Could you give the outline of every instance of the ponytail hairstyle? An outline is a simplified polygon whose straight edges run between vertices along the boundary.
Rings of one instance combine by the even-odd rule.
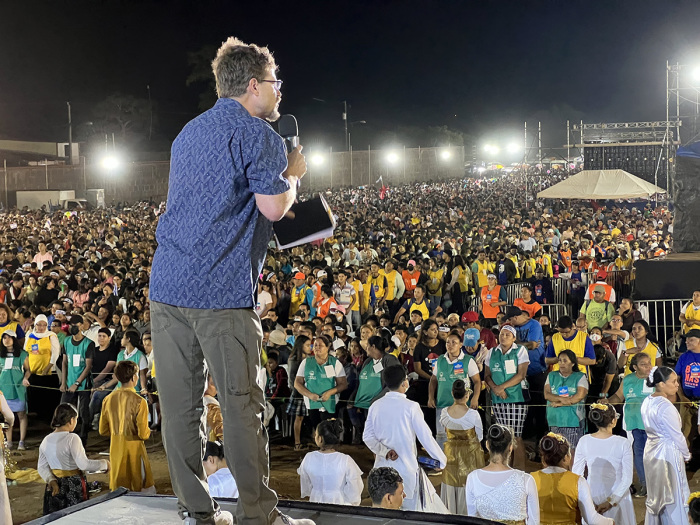
[[[487,433],[487,442],[488,448],[492,455],[500,455],[505,457],[509,447],[513,444],[513,433],[508,427],[498,424],[492,424]]]
[[[332,445],[336,445],[340,443],[342,432],[343,434],[343,425],[342,420],[336,419],[330,419],[320,422],[316,428],[316,432],[321,439],[324,446]]]
[[[72,418],[78,418],[78,412],[75,406],[71,404],[67,403],[62,403],[57,406],[54,412],[51,423],[51,428],[58,428],[67,424],[71,421]]]
[[[636,372],[638,364],[639,361],[645,359],[645,358],[650,360],[651,362],[651,359],[648,354],[641,352],[638,353],[633,355],[630,361],[630,369],[633,373]]]
[[[452,395],[455,400],[459,400],[464,399],[468,397],[472,394],[472,390],[466,386],[465,381],[461,379],[457,379],[452,386]]]
[[[645,329],[646,335],[646,339],[658,347],[659,343],[656,337],[652,331],[648,322],[643,319],[639,319],[634,322],[635,324],[639,324]]]
[[[387,339],[381,336],[377,335],[372,335],[368,340],[368,345],[374,346],[383,354],[385,354],[390,345]]]
[[[590,410],[589,419],[598,429],[607,428],[611,423],[617,419],[617,412],[613,406],[600,403],[593,403]]]
[[[654,367],[646,381],[646,385],[649,387],[656,387],[657,384],[662,382],[664,383],[675,373],[673,369],[665,366],[658,367]]]
[[[570,453],[570,445],[567,439],[559,434],[550,432],[541,439],[539,444],[540,454],[542,458],[542,461],[545,466],[558,466],[561,461]]]

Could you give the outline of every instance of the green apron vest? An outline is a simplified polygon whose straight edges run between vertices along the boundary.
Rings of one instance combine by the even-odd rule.
[[[490,367],[492,380],[499,385],[504,383],[517,374],[518,366],[518,360],[517,355],[520,347],[514,344],[505,356],[500,349],[500,345],[491,352]],[[519,383],[506,389],[507,398],[503,399],[491,393],[493,404],[506,403],[513,403],[524,402],[522,384]],[[507,365],[508,362],[512,362],[512,365]]]
[[[66,388],[72,386],[78,379],[84,370],[86,365],[86,353],[88,348],[92,341],[85,336],[76,346],[72,337],[67,337],[64,342],[64,347],[68,362],[67,365],[67,383]],[[88,389],[91,385],[91,377],[89,374],[80,384],[77,388],[78,392]]]
[[[127,360],[132,361],[136,363],[139,369],[139,379],[135,388],[136,393],[140,393],[142,387],[140,381],[140,376],[141,366],[140,368],[141,357],[145,357],[144,353],[140,350],[137,349],[131,357],[125,357],[126,352],[125,348],[118,353],[117,359],[117,363],[121,361]],[[118,389],[122,386],[121,382],[118,382]]]
[[[319,365],[314,357],[307,357],[305,367],[305,385],[307,389],[313,393],[320,395],[336,386],[335,371],[336,358],[329,355],[324,365]],[[335,396],[331,396],[328,401],[309,401],[309,409],[317,409],[324,408],[329,414],[335,414],[335,407],[336,403]],[[327,375],[325,367],[329,366],[333,368],[333,375]]]
[[[377,364],[373,359],[366,362],[359,375],[359,383],[354,405],[358,408],[368,409],[373,399],[380,393],[383,388],[381,378],[382,369],[381,371],[382,364],[381,359]]]
[[[437,359],[435,374],[437,379],[437,388],[436,405],[438,409],[449,407],[453,404],[454,400],[452,394],[452,385],[458,378],[464,381],[467,388],[471,388],[471,382],[468,373],[468,366],[472,357],[467,354],[460,360],[458,360],[451,364],[447,360],[447,355],[443,354]]]
[[[641,405],[645,398],[654,392],[653,387],[646,387],[646,379],[639,379],[636,374],[632,373],[624,377],[622,391],[625,397],[624,414],[624,418],[626,430],[630,431],[634,429],[645,430],[641,415]]]
[[[570,406],[552,407],[548,404],[546,410],[547,419],[550,426],[565,427],[578,427],[585,414],[585,409],[582,400],[578,403]],[[572,397],[576,394],[579,381],[585,375],[581,372],[573,372],[566,379],[557,371],[549,373],[548,380],[551,393],[561,396]]]
[[[21,350],[18,356],[4,358],[0,358],[0,389],[7,400],[13,400],[17,399],[26,402],[26,387],[22,385],[24,374],[23,364],[28,355],[27,351]]]

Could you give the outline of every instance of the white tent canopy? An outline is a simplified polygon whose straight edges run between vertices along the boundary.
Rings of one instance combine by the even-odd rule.
[[[664,189],[654,185],[621,169],[614,170],[584,170],[537,194],[537,198],[582,199],[613,199],[648,198],[657,193],[667,193]]]

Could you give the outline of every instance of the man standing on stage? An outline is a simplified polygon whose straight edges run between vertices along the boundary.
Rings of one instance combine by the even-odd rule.
[[[254,308],[257,282],[274,222],[285,216],[295,199],[297,184],[307,170],[300,146],[287,155],[283,140],[266,121],[277,120],[282,81],[276,78],[277,67],[270,50],[229,38],[220,48],[212,64],[219,98],[214,106],[187,124],[173,143],[166,213],[161,216],[157,231],[158,248],[153,262],[150,288],[153,344],[160,356],[157,367],[163,435],[174,493],[178,496],[180,515],[190,525],[228,525],[234,521],[230,513],[222,511],[209,495],[202,460],[204,448],[203,395],[210,372],[217,387],[224,422],[225,454],[240,492],[236,513],[237,525],[311,525],[311,520],[293,520],[277,511],[277,495],[268,485],[269,473],[268,436],[261,420],[264,403],[263,391],[255,382],[260,365],[262,327]]]

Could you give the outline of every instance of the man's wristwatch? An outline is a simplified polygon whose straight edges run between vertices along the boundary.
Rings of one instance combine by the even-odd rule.
[[[608,398],[608,393],[602,393],[602,391],[599,395],[599,398]]]
[[[77,381],[73,384],[76,386],[80,386],[81,383],[78,381]]]

